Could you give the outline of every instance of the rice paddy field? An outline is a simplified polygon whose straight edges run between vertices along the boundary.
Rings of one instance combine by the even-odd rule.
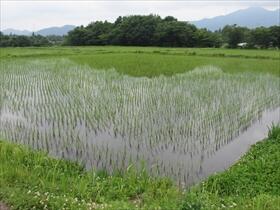
[[[226,154],[219,159],[224,159],[223,166],[215,168],[215,157],[235,142],[237,138],[247,132],[247,140],[252,134],[247,131],[267,114],[267,121],[261,125],[265,128],[263,136],[267,131],[267,126],[280,121],[280,55],[278,50],[241,50],[166,48],[114,47],[55,47],[51,48],[11,48],[1,49],[0,84],[0,138],[16,144],[24,145],[32,149],[46,152],[48,156],[76,162],[87,170],[104,171],[109,174],[119,173],[124,175],[132,166],[139,175],[144,170],[148,176],[155,178],[168,178],[179,190],[187,189],[217,171],[222,171],[232,165],[244,153]],[[245,140],[238,143],[239,147],[249,148]],[[214,167],[216,171],[209,170]]]

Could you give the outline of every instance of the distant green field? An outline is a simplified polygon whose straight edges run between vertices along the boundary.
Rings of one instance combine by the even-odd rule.
[[[271,73],[279,76],[280,56],[279,50],[251,50],[196,48],[169,48],[147,47],[112,47],[63,47],[41,48],[2,48],[0,52],[0,58],[3,59],[27,58],[62,57],[68,58],[79,64],[86,64],[96,69],[105,69],[114,68],[119,72],[135,76],[146,76],[150,77],[162,74],[167,75],[171,75],[175,73],[182,73],[193,69],[200,66],[209,65],[220,67],[223,71],[233,73],[248,71],[253,72]]]

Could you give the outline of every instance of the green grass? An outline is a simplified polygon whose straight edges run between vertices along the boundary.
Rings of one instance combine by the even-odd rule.
[[[118,72],[134,76],[146,76],[150,77],[162,75],[172,75],[176,73],[183,73],[192,70],[197,67],[201,66],[210,65],[220,67],[223,71],[231,73],[247,72],[266,73],[271,73],[275,75],[279,75],[279,61],[267,59],[254,59],[234,58],[230,57],[228,58],[216,57],[194,56],[171,55],[151,54],[144,54],[123,53],[113,54],[109,53],[107,54],[99,54],[70,56],[70,59],[80,64],[86,64],[92,67],[92,68],[101,69],[115,68]]]
[[[267,139],[253,146],[245,156],[227,171],[211,176],[207,180],[185,192],[181,191],[166,179],[153,179],[144,172],[136,174],[132,167],[124,173],[110,176],[103,172],[87,172],[77,164],[62,160],[53,159],[42,153],[32,151],[25,147],[2,141],[0,143],[0,199],[15,209],[63,209],[86,209],[90,207],[100,209],[178,209],[185,210],[190,209],[194,210],[227,209],[278,210],[280,205],[280,150],[280,129],[279,125],[272,128]]]
[[[266,73],[271,73],[275,75],[280,76],[279,68],[280,64],[280,50],[243,50],[200,48],[169,48],[147,47],[109,47],[62,47],[40,48],[0,48],[0,59],[14,59],[18,58],[31,59],[35,57],[43,58],[56,57],[63,57],[68,58],[80,64],[86,64],[97,69],[104,69],[113,68],[122,73],[134,76],[149,76],[147,77],[157,76],[161,74],[168,75],[185,72],[193,69],[198,66],[209,65],[217,66],[228,72],[235,73],[247,71]]]
[[[0,55],[2,57],[16,57],[21,56],[44,55],[67,55],[65,54],[71,55],[79,53],[80,54],[106,53],[155,53],[159,54],[192,55],[196,55],[226,57],[233,57],[256,58],[263,58],[278,59],[280,55],[278,50],[269,50],[235,49],[208,48],[175,48],[153,47],[129,47],[107,46],[91,46],[89,47],[37,47],[15,48],[1,48]]]
[[[62,160],[57,160],[50,158],[45,154],[32,151],[23,146],[21,146],[1,141],[0,146],[0,199],[15,209],[61,209],[65,206],[65,209],[87,209],[89,206],[108,209],[126,209],[149,208],[176,209],[181,197],[181,192],[166,179],[153,179],[144,172],[136,174],[132,167],[123,174],[115,174],[111,177],[104,172],[87,172],[77,164]]]
[[[227,171],[212,176],[197,186],[193,187],[187,195],[183,205],[185,209],[239,209],[266,210],[264,209],[275,210],[280,210],[280,162],[280,127],[279,126],[273,126],[268,135],[268,139],[253,146],[245,156]]]

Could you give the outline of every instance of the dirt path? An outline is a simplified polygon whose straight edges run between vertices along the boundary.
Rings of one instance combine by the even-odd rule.
[[[8,206],[6,205],[0,201],[0,210],[9,210]]]

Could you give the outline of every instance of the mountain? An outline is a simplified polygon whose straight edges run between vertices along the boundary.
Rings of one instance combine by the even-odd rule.
[[[265,9],[261,7],[249,7],[249,8],[236,11],[227,15],[218,16],[216,17],[203,19],[198,21],[190,21],[199,28],[206,28],[213,31],[222,28],[226,25],[231,25],[236,24],[240,26],[245,26],[249,28],[253,28],[257,27],[262,26],[268,27],[274,25],[279,25],[279,19],[280,9],[275,10],[273,11]],[[50,35],[65,35],[76,27],[73,25],[66,25],[59,27],[51,27],[42,29],[33,33],[38,34],[45,36]],[[31,31],[23,30],[9,29],[1,31],[5,34],[27,35],[31,35],[32,33]]]
[[[32,32],[27,30],[19,30],[8,28],[10,29],[6,29],[2,31],[4,35],[5,34],[7,35],[11,34],[22,35],[27,35],[27,36],[32,34]]]
[[[71,25],[65,25],[61,27],[51,27],[39,30],[40,31],[35,32],[35,34],[38,34],[43,36],[52,35],[57,35],[61,36],[63,35],[67,35],[67,33],[75,28],[77,26]]]
[[[77,26],[71,25],[63,25],[65,26],[57,27],[53,27],[45,28],[35,32],[33,33],[38,34],[43,36],[52,35],[61,35],[59,36],[65,35],[71,30],[72,30]],[[2,31],[4,33],[2,34],[7,34],[7,35],[11,34],[20,35],[28,35],[26,36],[32,35],[33,32],[32,31],[22,30],[10,29],[6,29]]]
[[[219,16],[212,18],[208,19],[204,19],[197,21],[193,21],[191,22],[199,28],[206,28],[213,31],[222,28],[226,25],[231,25],[236,24],[240,26],[245,26],[249,28],[253,28],[257,27],[262,26],[268,27],[274,25],[279,25],[279,17],[280,9],[275,10],[273,11],[267,10],[261,7],[250,7],[250,8],[239,10],[234,12],[227,15]]]

